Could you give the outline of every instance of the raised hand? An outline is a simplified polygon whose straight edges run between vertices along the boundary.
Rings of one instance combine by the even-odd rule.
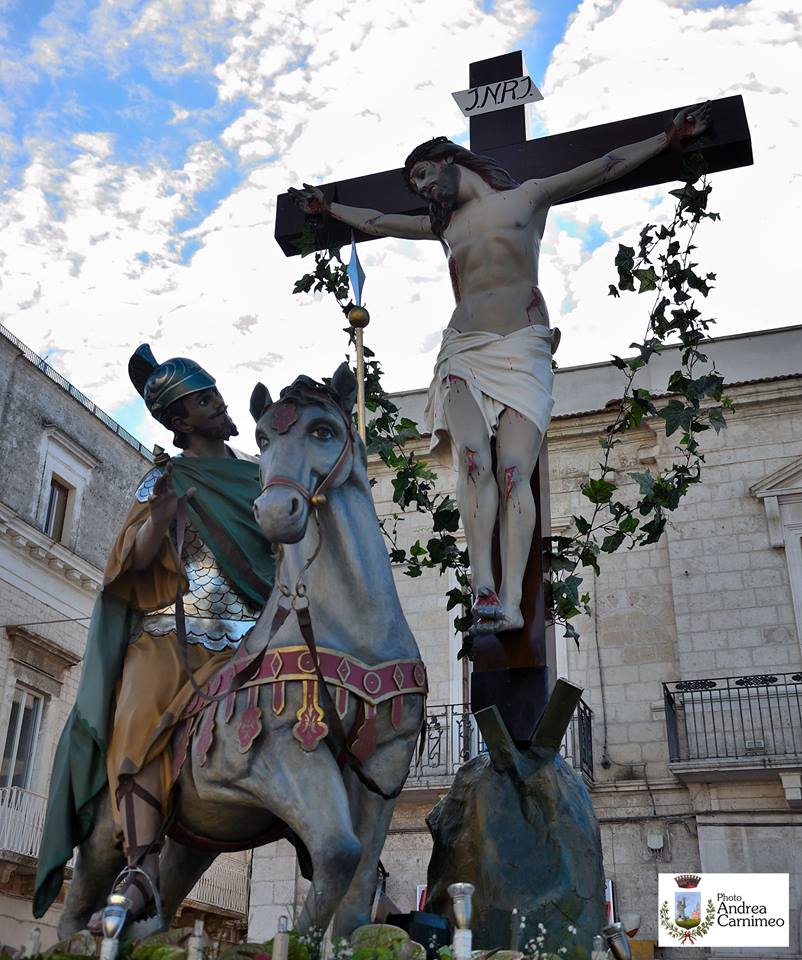
[[[168,463],[162,474],[156,481],[148,499],[151,517],[154,523],[161,528],[167,527],[176,515],[178,499],[172,480],[172,464]]]
[[[669,141],[681,141],[699,136],[710,128],[712,119],[712,106],[710,100],[693,110],[684,109],[675,116],[669,132]]]
[[[303,189],[291,188],[287,191],[293,199],[296,204],[305,214],[312,215],[326,215],[329,211],[329,206],[321,190],[311,185],[304,183]]]
[[[172,479],[172,463],[167,463],[164,472],[155,482],[151,493],[148,499],[151,517],[154,525],[160,529],[166,529],[175,517],[177,512],[178,498]],[[191,499],[195,492],[194,486],[187,491],[187,498]]]

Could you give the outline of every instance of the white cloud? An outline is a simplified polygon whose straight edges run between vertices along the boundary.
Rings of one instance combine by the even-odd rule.
[[[340,179],[399,166],[411,146],[435,134],[459,135],[465,127],[449,93],[465,87],[468,62],[519,46],[537,16],[525,0],[499,0],[488,13],[478,0],[436,4],[422,0],[350,0],[333,9],[321,0],[215,0],[209,3],[155,0],[143,4],[101,2],[93,12],[88,36],[78,37],[68,16],[45,31],[55,61],[36,70],[78,69],[90,55],[123,69],[130,43],[147,41],[149,67],[167,76],[193,71],[215,84],[219,103],[237,112],[217,142],[199,134],[177,169],[158,159],[123,164],[107,131],[87,128],[72,144],[78,154],[65,163],[56,144],[36,143],[20,186],[0,197],[3,251],[0,319],[37,349],[59,347],[61,369],[105,408],[128,402],[133,395],[124,370],[132,347],[149,339],[157,356],[193,354],[216,374],[245,436],[249,435],[247,400],[254,382],[262,378],[274,391],[300,373],[330,375],[345,351],[344,320],[333,301],[291,295],[292,284],[309,262],[284,258],[273,237],[276,195],[294,183]],[[721,280],[713,304],[723,332],[793,322],[783,287],[794,255],[790,232],[800,213],[794,101],[800,95],[793,68],[799,57],[799,27],[774,0],[756,0],[738,7],[697,10],[687,3],[652,0],[585,0],[554,53],[537,113],[554,132],[743,91],[755,143],[756,167],[715,176],[713,202],[724,223],[706,228],[701,254]],[[642,326],[640,303],[611,302],[606,295],[616,243],[631,241],[644,222],[667,212],[648,203],[663,192],[652,189],[561,207],[579,230],[595,221],[613,240],[589,255],[552,220],[543,245],[541,280],[554,321],[564,328],[561,364],[597,360],[626,347]],[[425,386],[437,349],[437,333],[449,319],[453,300],[439,244],[381,240],[360,246],[372,319],[366,337],[384,363],[388,389]],[[200,223],[184,224],[227,161],[226,151],[237,156],[245,177]],[[171,122],[191,128],[193,112],[172,106]]]
[[[699,235],[699,259],[705,270],[717,272],[716,288],[706,304],[705,311],[718,319],[718,333],[731,333],[799,322],[789,297],[786,278],[793,275],[796,257],[792,229],[802,212],[797,158],[799,150],[798,104],[802,86],[798,69],[802,32],[799,18],[784,15],[789,6],[776,0],[757,0],[731,8],[693,9],[690,3],[637,0],[601,3],[584,0],[556,51],[544,82],[545,99],[537,108],[552,132],[663,110],[704,99],[743,94],[752,136],[755,166],[713,175],[711,208],[722,213],[722,223],[704,225]],[[666,200],[653,209],[649,201],[664,197],[671,185],[561,206],[559,216],[572,215],[580,228],[595,218],[612,240],[594,251],[580,266],[561,252],[561,237],[553,222],[544,244],[541,279],[548,301],[558,303],[551,289],[574,304],[574,309],[558,320],[565,331],[559,357],[562,364],[589,362],[623,350],[641,333],[649,305],[645,297],[610,301],[606,296],[607,285],[615,279],[613,260],[618,242],[633,243],[642,224],[669,217],[672,208]]]
[[[351,0],[333,17],[328,3],[216,2],[199,29],[172,40],[174,68],[201,60],[208,36],[215,34],[225,53],[209,70],[222,100],[245,102],[219,142],[251,167],[243,183],[220,202],[203,223],[181,232],[176,226],[223,161],[218,145],[200,142],[190,149],[180,171],[159,164],[125,165],[108,156],[109,139],[103,131],[88,130],[73,142],[80,154],[64,168],[44,151],[30,165],[25,187],[7,194],[2,207],[6,232],[4,273],[17,284],[13,296],[4,298],[3,321],[42,349],[58,342],[60,364],[68,376],[107,407],[127,401],[132,393],[124,373],[128,352],[141,340],[149,338],[158,357],[194,352],[215,371],[240,420],[261,361],[273,390],[304,370],[318,377],[332,372],[345,351],[344,320],[334,303],[290,295],[294,280],[306,267],[297,257],[287,261],[273,239],[275,196],[300,179],[340,178],[399,165],[411,146],[437,132],[459,132],[463,125],[449,92],[464,85],[467,63],[492,51],[515,47],[536,17],[522,0],[500,3],[490,15],[474,0],[436,7],[418,0],[366,4]],[[374,318],[367,338],[385,359],[390,387],[424,383],[435,347],[421,357],[420,344],[448,320],[451,295],[439,245],[390,242],[365,245],[360,252],[368,274],[367,299]],[[129,6],[100,5],[91,25],[97,57],[113,61],[133,35],[152,37],[157,53],[184,21],[180,3],[152,2],[132,21]],[[46,41],[61,52],[59,69],[76,68],[89,43],[67,55],[69,32],[50,25]],[[185,264],[179,253],[189,239],[200,245]],[[34,280],[41,283],[42,295],[34,302]]]

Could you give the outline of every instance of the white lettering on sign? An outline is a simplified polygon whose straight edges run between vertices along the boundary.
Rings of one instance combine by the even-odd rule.
[[[463,115],[470,118],[478,115],[542,100],[543,96],[529,76],[508,79],[458,92],[451,93]]]

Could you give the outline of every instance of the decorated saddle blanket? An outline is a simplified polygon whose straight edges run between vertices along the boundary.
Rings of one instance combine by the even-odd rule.
[[[205,764],[212,745],[219,710],[223,722],[228,723],[235,717],[237,694],[247,690],[245,710],[237,715],[239,750],[245,754],[262,731],[262,700],[275,716],[280,716],[285,711],[287,683],[302,684],[302,700],[292,732],[304,750],[313,751],[330,732],[321,703],[319,675],[312,654],[305,644],[268,649],[263,655],[243,655],[243,647],[202,689],[202,694],[195,693],[186,707],[174,744],[173,759],[173,779],[177,780],[187,755],[191,738],[196,737],[200,764]],[[428,693],[426,668],[420,659],[396,660],[369,665],[348,654],[323,647],[317,647],[319,673],[331,691],[334,708],[341,720],[345,718],[352,696],[358,704],[356,721],[349,737],[349,751],[364,763],[371,756],[376,746],[375,721],[380,704],[390,701],[390,718],[394,727],[400,726],[403,717],[404,695]],[[251,669],[255,661],[259,669],[243,683],[238,682],[240,675]]]

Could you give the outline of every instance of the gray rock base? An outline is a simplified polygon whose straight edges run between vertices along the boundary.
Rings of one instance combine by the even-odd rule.
[[[566,960],[589,960],[593,936],[605,926],[603,865],[599,829],[590,798],[580,777],[552,750],[533,747],[509,758],[503,769],[496,769],[487,754],[469,761],[459,771],[450,790],[426,818],[435,843],[428,871],[429,896],[427,910],[451,916],[447,885],[463,880],[475,884],[473,931],[473,946],[488,950],[511,946],[513,907],[526,919],[525,928],[518,930],[518,947],[543,935],[540,950],[556,953],[559,946],[567,946]],[[568,931],[569,924],[577,929],[575,936]]]

